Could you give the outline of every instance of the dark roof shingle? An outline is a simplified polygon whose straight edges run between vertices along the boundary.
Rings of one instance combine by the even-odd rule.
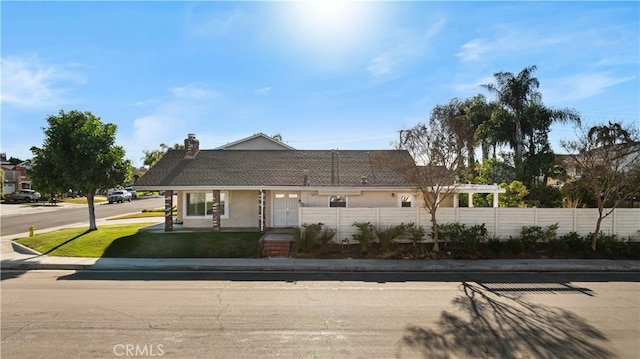
[[[410,156],[406,151],[390,150],[377,151],[371,150],[278,150],[201,150],[194,159],[185,159],[183,150],[170,150],[135,184],[140,187],[205,186],[275,186],[302,186],[304,182],[304,175],[308,173],[308,184],[313,187],[344,186],[362,187],[362,178],[366,176],[367,182],[366,186],[389,187],[407,187],[401,176],[389,170],[376,165],[372,158],[375,153],[381,152],[389,156],[401,156],[402,160],[406,160],[406,156]]]

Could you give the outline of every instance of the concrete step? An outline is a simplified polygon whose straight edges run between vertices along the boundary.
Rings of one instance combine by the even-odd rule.
[[[275,241],[271,240],[266,242],[265,240],[262,252],[262,257],[289,257],[291,245],[291,241]]]

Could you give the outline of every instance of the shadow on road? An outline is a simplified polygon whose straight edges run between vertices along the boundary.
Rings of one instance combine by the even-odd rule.
[[[2,281],[10,279],[18,278],[28,272],[28,270],[2,270],[0,273],[0,280]]]
[[[611,352],[599,344],[608,340],[603,333],[572,312],[566,310],[528,302],[516,291],[508,291],[509,295],[504,295],[504,291],[493,289],[484,283],[476,283],[462,282],[463,295],[456,297],[452,302],[454,309],[450,311],[442,311],[439,320],[431,327],[416,325],[408,326],[398,348],[397,358],[401,358],[403,349],[409,348],[422,354],[424,358],[449,358],[453,357],[478,358],[611,358],[616,356]],[[583,288],[567,288],[563,293],[591,294]]]
[[[467,273],[459,272],[313,272],[237,271],[124,271],[108,270],[104,271],[86,270],[58,277],[58,280],[107,280],[130,281],[274,281],[294,283],[300,281],[341,281],[387,283],[400,282],[478,282],[487,289],[496,292],[513,293],[551,293],[564,294],[577,293],[592,295],[589,289],[575,287],[571,282],[640,282],[637,273],[620,272],[616,273],[609,272],[595,273],[545,273],[523,272],[514,273],[490,272]]]

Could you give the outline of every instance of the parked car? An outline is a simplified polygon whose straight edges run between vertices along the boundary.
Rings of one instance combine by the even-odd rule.
[[[41,196],[42,195],[38,192],[34,190],[19,190],[8,195],[9,199],[9,200],[13,201],[30,202],[34,202],[38,200]]]
[[[133,199],[137,199],[137,193],[134,187],[125,187],[125,190],[129,192],[131,194],[132,198]]]
[[[128,191],[124,190],[118,190],[111,192],[108,196],[108,202],[111,204],[115,202],[123,203],[125,201],[131,202],[132,197],[130,193]]]

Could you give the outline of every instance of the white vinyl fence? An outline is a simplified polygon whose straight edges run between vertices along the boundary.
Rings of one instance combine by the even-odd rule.
[[[575,232],[583,236],[594,232],[598,214],[597,209],[571,208],[438,208],[437,213],[437,220],[439,225],[457,222],[469,226],[485,224],[490,236],[506,239],[519,236],[522,226],[537,226],[544,227],[558,223],[559,227],[556,233],[560,236],[571,232]],[[350,238],[356,231],[353,222],[369,222],[374,225],[383,227],[412,222],[425,228],[430,234],[431,222],[431,216],[424,208],[326,208],[302,207],[299,214],[300,224],[322,223],[326,226],[337,231],[335,240],[339,242],[345,238]],[[640,208],[618,208],[601,222],[601,231],[610,234],[615,234],[622,238],[632,237],[637,241],[640,237]]]

